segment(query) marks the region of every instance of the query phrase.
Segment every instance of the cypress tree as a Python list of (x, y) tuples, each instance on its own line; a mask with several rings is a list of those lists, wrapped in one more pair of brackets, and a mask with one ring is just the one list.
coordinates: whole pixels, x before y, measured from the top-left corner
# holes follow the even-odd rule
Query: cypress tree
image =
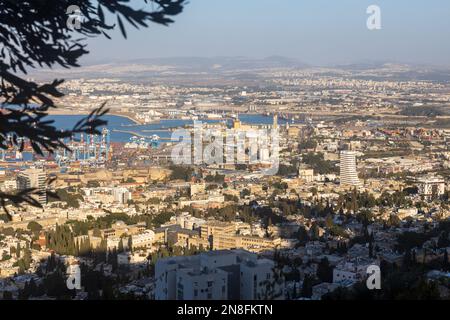
[(124, 250), (123, 241), (122, 241), (123, 239), (120, 239), (118, 247), (118, 252), (120, 253), (124, 252)]
[(130, 235), (128, 239), (128, 251), (129, 249), (132, 253), (133, 251), (132, 236)]
[(312, 282), (309, 276), (307, 275), (306, 275), (303, 281), (301, 296), (307, 298), (311, 298), (312, 294)]
[(444, 250), (443, 265), (443, 266), (445, 270), (449, 270), (448, 252), (446, 248)]

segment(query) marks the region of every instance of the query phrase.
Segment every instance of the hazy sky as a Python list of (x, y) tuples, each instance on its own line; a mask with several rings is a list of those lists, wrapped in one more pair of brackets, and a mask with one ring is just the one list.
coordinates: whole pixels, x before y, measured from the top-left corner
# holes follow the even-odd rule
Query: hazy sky
[[(444, 0), (191, 0), (183, 13), (175, 17), (176, 22), (169, 27), (153, 25), (149, 29), (135, 30), (128, 28), (128, 39), (124, 40), (117, 31), (112, 33), (113, 41), (101, 37), (89, 41), (90, 56), (84, 61), (100, 61), (106, 58), (120, 59), (191, 56), (209, 57), (218, 56), (236, 56), (263, 57), (278, 55), (297, 58), (311, 64), (351, 63), (369, 61), (386, 61), (450, 65), (450, 0)], [(365, 27), (368, 16), (366, 12), (367, 6), (375, 4), (381, 7), (382, 30), (370, 31)]]

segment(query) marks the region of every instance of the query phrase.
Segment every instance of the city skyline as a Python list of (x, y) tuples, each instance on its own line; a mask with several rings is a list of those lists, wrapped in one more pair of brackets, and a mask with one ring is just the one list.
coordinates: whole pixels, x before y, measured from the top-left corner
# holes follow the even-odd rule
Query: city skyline
[[(450, 46), (445, 36), (450, 33), (450, 3), (440, 0), (424, 1), (350, 0), (335, 1), (201, 0), (147, 0), (149, 13), (135, 7), (143, 2), (132, 0), (41, 1), (0, 1), (1, 33), (0, 96), (0, 300), (142, 300), (162, 308), (164, 315), (195, 316), (271, 315), (280, 311), (277, 301), (286, 300), (296, 310), (308, 305), (308, 300), (450, 300), (450, 67), (448, 61)], [(109, 31), (114, 40), (105, 42), (96, 36)], [(184, 303), (159, 304), (158, 300), (178, 300)], [(145, 33), (126, 24), (149, 27)], [(85, 50), (83, 41), (89, 41), (91, 53)], [(120, 30), (110, 30), (116, 20)], [(68, 6), (74, 10), (67, 21)], [(90, 40), (76, 39), (81, 33)]]

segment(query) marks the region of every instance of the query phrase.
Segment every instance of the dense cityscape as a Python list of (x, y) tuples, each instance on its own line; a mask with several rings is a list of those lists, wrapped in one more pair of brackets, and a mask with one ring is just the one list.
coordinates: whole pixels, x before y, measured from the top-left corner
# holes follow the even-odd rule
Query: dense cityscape
[[(450, 271), (450, 185), (450, 78), (443, 72), (438, 75), (431, 69), (392, 64), (319, 68), (298, 65), (277, 57), (251, 63), (237, 59), (211, 64), (206, 60), (197, 69), (187, 69), (170, 61), (150, 61), (118, 66), (113, 64), (81, 68), (61, 85), (65, 95), (56, 102), (61, 106), (50, 115), (61, 129), (104, 102), (110, 109), (100, 135), (81, 134), (65, 140), (69, 148), (38, 156), (26, 139), (23, 150), (13, 146), (0, 152), (0, 188), (2, 192), (18, 192), (33, 188), (38, 205), (5, 203), (0, 219), (0, 298), (10, 299), (269, 300), (413, 299), (448, 299)], [(247, 141), (242, 144), (242, 161), (227, 161), (178, 163), (174, 156), (178, 141), (172, 134), (181, 128), (194, 138), (198, 122), (203, 124), (205, 131), (226, 132), (227, 137), (277, 130), (277, 169), (275, 174), (264, 174), (264, 169), (275, 163), (267, 161), (274, 153), (270, 145), (256, 151), (251, 162), (252, 145)], [(368, 270), (375, 267), (381, 271), (381, 281), (375, 291), (367, 286)], [(202, 148), (212, 142), (205, 137)]]
[(0, 0), (0, 308), (23, 316), (90, 317), (133, 319), (139, 317), (189, 319), (289, 317), (335, 318), (395, 317), (398, 309), (398, 318), (428, 317), (450, 301), (450, 41), (450, 2), (442, 0), (414, 1), (407, 0), (283, 1), (259, 0)]

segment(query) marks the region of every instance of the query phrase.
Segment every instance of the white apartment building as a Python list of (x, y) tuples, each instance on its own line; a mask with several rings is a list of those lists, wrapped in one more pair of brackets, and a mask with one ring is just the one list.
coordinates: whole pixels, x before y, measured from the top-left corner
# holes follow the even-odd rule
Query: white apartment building
[(398, 218), (403, 219), (410, 217), (414, 217), (418, 215), (418, 209), (414, 207), (412, 208), (402, 208), (398, 209), (397, 214)]
[(158, 260), (156, 264), (155, 273), (156, 286), (155, 299), (160, 300), (194, 300), (199, 299), (206, 300), (251, 299), (255, 300), (282, 296), (283, 280), (276, 281), (273, 272), (274, 262), (267, 259), (259, 259), (256, 254), (243, 250), (216, 250), (193, 256), (172, 257)]
[(179, 200), (178, 203), (179, 208), (183, 208), (187, 206), (196, 205), (207, 205), (212, 202), (215, 202), (222, 203), (225, 201), (225, 197), (222, 195), (208, 195), (201, 199), (195, 200)]
[(155, 238), (155, 234), (154, 231), (150, 230), (146, 230), (141, 233), (134, 235), (130, 236), (132, 237), (132, 246), (133, 248), (137, 248), (150, 247), (153, 243)]
[(206, 220), (199, 218), (194, 217), (187, 212), (184, 212), (179, 215), (170, 219), (171, 224), (177, 224), (181, 226), (181, 227), (185, 229), (192, 230), (199, 227), (203, 224), (206, 223)]
[(132, 253), (129, 251), (125, 251), (127, 252), (118, 253), (117, 257), (117, 261), (119, 265), (134, 265), (135, 267), (144, 266), (145, 266), (148, 262), (146, 255), (142, 255), (138, 253)]
[(443, 178), (439, 177), (424, 177), (418, 179), (418, 191), (420, 195), (429, 196), (440, 196), (444, 194), (445, 192), (445, 182)]
[(17, 180), (12, 179), (10, 180), (6, 180), (4, 181), (2, 186), (1, 186), (0, 190), (5, 191), (12, 191), (17, 189)]
[(129, 201), (127, 200), (131, 200), (131, 195), (130, 191), (126, 188), (120, 187), (122, 188), (114, 188), (113, 191), (114, 201), (119, 203), (121, 204), (125, 204)]
[(176, 300), (227, 300), (228, 294), (227, 290), (228, 274), (227, 272), (220, 269), (216, 269), (210, 270), (206, 268), (202, 270), (198, 270), (194, 269), (182, 269), (177, 272), (177, 289)]
[(361, 184), (358, 176), (356, 164), (356, 152), (352, 151), (341, 151), (340, 156), (340, 184), (346, 186), (358, 186)]
[(344, 261), (336, 266), (333, 270), (333, 283), (347, 282), (350, 281), (357, 282), (362, 280), (367, 277), (367, 268), (371, 265), (377, 265), (377, 263), (373, 261), (359, 260), (358, 259), (351, 261)]
[(240, 282), (241, 286), (240, 291), (240, 300), (262, 300), (273, 299), (276, 293), (280, 293), (281, 287), (279, 287), (274, 279), (275, 275), (273, 271), (274, 265), (274, 261), (267, 259), (259, 259), (255, 261), (249, 261), (241, 265), (240, 278)]
[(20, 190), (24, 190), (32, 188), (32, 189), (36, 189), (37, 193), (34, 197), (41, 205), (47, 204), (46, 185), (46, 181), (47, 177), (45, 171), (38, 169), (28, 169), (19, 173), (17, 180), (17, 188)]

